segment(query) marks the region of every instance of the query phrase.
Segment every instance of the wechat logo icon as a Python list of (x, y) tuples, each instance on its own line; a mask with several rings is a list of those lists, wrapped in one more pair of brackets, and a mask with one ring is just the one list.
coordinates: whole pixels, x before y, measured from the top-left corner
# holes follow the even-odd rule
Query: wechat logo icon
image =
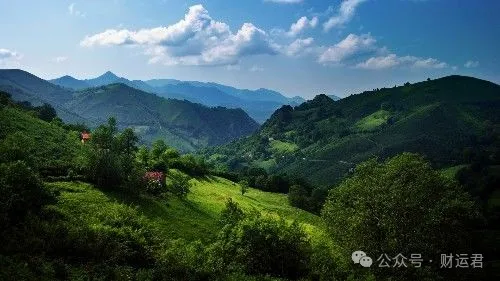
[(358, 262), (361, 266), (365, 267), (369, 267), (371, 266), (373, 262), (371, 258), (367, 256), (365, 252), (359, 250), (354, 252), (353, 252), (351, 257), (353, 261), (356, 265)]

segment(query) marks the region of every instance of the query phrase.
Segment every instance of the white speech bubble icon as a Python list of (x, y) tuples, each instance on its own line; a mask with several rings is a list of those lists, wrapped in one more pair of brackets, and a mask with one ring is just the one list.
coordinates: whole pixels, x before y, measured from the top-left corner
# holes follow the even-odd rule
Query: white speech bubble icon
[(365, 256), (363, 257), (359, 260), (359, 262), (363, 267), (369, 267), (371, 266), (373, 262), (371, 258), (367, 256)]
[(352, 259), (354, 263), (359, 263), (359, 262), (361, 258), (366, 256), (366, 253), (362, 251), (356, 251), (352, 253)]

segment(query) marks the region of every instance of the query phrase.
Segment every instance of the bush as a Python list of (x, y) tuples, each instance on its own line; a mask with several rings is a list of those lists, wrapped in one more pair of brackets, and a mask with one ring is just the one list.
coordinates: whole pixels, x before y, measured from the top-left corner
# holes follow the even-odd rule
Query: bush
[(171, 170), (167, 180), (167, 187), (170, 192), (175, 195), (181, 198), (185, 198), (189, 192), (190, 188), (191, 188), (190, 177), (186, 175), (181, 172), (175, 170)]
[(30, 212), (38, 212), (43, 205), (48, 202), (51, 197), (48, 192), (44, 189), (41, 181), (36, 173), (22, 161), (18, 161), (12, 163), (0, 164), (0, 224), (4, 226), (15, 224), (24, 218), (25, 215)]
[(288, 194), (288, 200), (290, 205), (301, 209), (308, 210), (310, 209), (309, 202), (309, 196), (307, 190), (301, 186), (299, 185), (294, 185), (290, 187), (290, 190)]
[(233, 272), (243, 271), (245, 273), (251, 275), (270, 276), (295, 280), (307, 275), (309, 271), (309, 266), (311, 251), (311, 247), (307, 235), (299, 225), (295, 222), (290, 224), (282, 218), (278, 219), (270, 216), (264, 216), (256, 213), (246, 217), (235, 224), (227, 224), (218, 235), (218, 238), (212, 249), (212, 260), (220, 259), (219, 264), (223, 264), (226, 269)]
[(161, 255), (157, 268), (155, 268), (155, 276), (154, 280), (218, 280), (218, 277), (220, 278), (221, 273), (217, 276), (214, 273), (214, 269), (206, 266), (208, 257), (205, 249), (205, 245), (198, 241), (196, 241), (189, 243), (183, 240), (173, 240), (168, 246), (168, 247)]
[(122, 171), (122, 167), (119, 161), (119, 157), (111, 152), (107, 151), (103, 149), (97, 149), (90, 152), (88, 165), (87, 170), (87, 175), (88, 179), (98, 187), (104, 189), (112, 189), (117, 187), (123, 183), (124, 179)]

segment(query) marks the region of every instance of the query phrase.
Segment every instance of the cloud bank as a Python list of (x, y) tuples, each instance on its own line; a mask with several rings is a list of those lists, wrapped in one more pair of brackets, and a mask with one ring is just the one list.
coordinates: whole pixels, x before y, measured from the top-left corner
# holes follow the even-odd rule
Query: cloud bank
[(371, 70), (379, 70), (400, 67), (422, 68), (433, 69), (440, 69), (449, 67), (449, 65), (434, 58), (424, 58), (408, 55), (402, 56), (392, 53), (385, 47), (378, 46), (376, 39), (369, 34), (358, 35), (350, 33), (347, 37), (335, 45), (325, 48), (318, 58), (318, 62), (326, 65), (337, 64), (335, 65), (347, 64), (356, 68)]
[(79, 44), (84, 47), (101, 46), (114, 46), (135, 45), (145, 47), (145, 54), (150, 56), (149, 63), (163, 63), (169, 65), (221, 65), (236, 64), (242, 57), (257, 55), (276, 55), (279, 47), (273, 43), (266, 32), (258, 28), (251, 23), (244, 23), (235, 34), (226, 23), (213, 20), (206, 9), (201, 5), (195, 5), (190, 7), (183, 19), (172, 25), (134, 31), (126, 29), (109, 29), (101, 33), (85, 37)]

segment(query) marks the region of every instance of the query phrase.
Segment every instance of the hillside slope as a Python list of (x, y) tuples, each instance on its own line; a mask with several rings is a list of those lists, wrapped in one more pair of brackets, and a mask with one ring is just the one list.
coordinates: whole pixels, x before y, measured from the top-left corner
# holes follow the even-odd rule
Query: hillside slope
[[(22, 70), (0, 70), (0, 89), (8, 92), (15, 101), (28, 101), (36, 105), (47, 103), (51, 104), (56, 110), (58, 115), (66, 122), (73, 123), (85, 123), (92, 128), (106, 121), (108, 117), (115, 116), (120, 127), (131, 126), (141, 135), (143, 141), (148, 144), (157, 139), (162, 138), (172, 145), (184, 151), (190, 151), (207, 146), (222, 144), (250, 134), (258, 128), (258, 124), (240, 109), (211, 108), (185, 101), (165, 99), (150, 93), (144, 92), (123, 84), (117, 84), (93, 88), (89, 88), (83, 85), (105, 83), (116, 80), (116, 76), (110, 72), (92, 80), (81, 81), (67, 76), (62, 81), (81, 84), (85, 89), (77, 92), (53, 84)], [(119, 78), (127, 83), (140, 84), (146, 88), (150, 87), (144, 83), (134, 82)]]
[(186, 200), (182, 200), (175, 197), (167, 199), (161, 199), (128, 195), (121, 192), (111, 192), (105, 193), (89, 184), (85, 183), (77, 183), (63, 182), (48, 184), (54, 189), (61, 192), (57, 205), (65, 213), (69, 212), (76, 218), (81, 216), (86, 217), (91, 221), (98, 221), (99, 216), (106, 214), (114, 208), (128, 206), (137, 206), (138, 213), (145, 216), (148, 222), (158, 230), (163, 236), (169, 239), (178, 239), (211, 241), (220, 229), (219, 221), (220, 213), (224, 208), (227, 199), (231, 198), (241, 206), (247, 212), (256, 210), (262, 213), (277, 215), (291, 221), (295, 220), (303, 224), (305, 228), (312, 237), (317, 237), (323, 235), (323, 227), (319, 217), (302, 210), (289, 206), (287, 202), (286, 195), (264, 192), (252, 189), (243, 197), (239, 191), (239, 186), (233, 182), (217, 177), (204, 180), (192, 180), (193, 186)]
[(166, 99), (127, 86), (123, 84), (112, 84), (106, 86), (91, 88), (75, 93), (73, 100), (65, 104), (66, 108), (96, 123), (101, 123), (113, 116), (117, 118), (120, 126), (135, 127), (146, 141), (163, 136), (168, 143), (185, 150), (191, 150), (201, 147), (222, 144), (249, 134), (258, 129), (258, 124), (253, 120), (241, 109), (211, 108), (185, 101)]
[(72, 91), (50, 83), (25, 71), (14, 69), (0, 69), (0, 90), (9, 93), (15, 101), (27, 101), (35, 105), (40, 105), (44, 103), (49, 103), (55, 108), (59, 117), (66, 121), (74, 123), (80, 123), (85, 122), (83, 118), (67, 110), (63, 105), (66, 102), (72, 99)]
[[(69, 132), (55, 124), (48, 123), (39, 119), (28, 112), (12, 106), (8, 106), (0, 104), (0, 155), (0, 159), (11, 160), (28, 159), (31, 165), (38, 167), (41, 171), (50, 170), (54, 172), (63, 171), (71, 164), (77, 161), (76, 157), (77, 151), (81, 146), (78, 134)], [(0, 96), (5, 95), (1, 91)]]
[(500, 86), (486, 81), (468, 77), (450, 76), (439, 79), (392, 88), (385, 88), (354, 95), (335, 102), (325, 95), (318, 96), (313, 100), (296, 107), (285, 106), (275, 112), (259, 131), (250, 137), (230, 144), (210, 152), (226, 163), (232, 169), (243, 169), (246, 165), (263, 167), (274, 173), (284, 173), (294, 175), (308, 175), (309, 180), (318, 185), (329, 186), (335, 183), (347, 173), (355, 164), (374, 156), (386, 158), (405, 151), (422, 153), (438, 166), (450, 166), (460, 164), (463, 158), (463, 149), (500, 123)]

